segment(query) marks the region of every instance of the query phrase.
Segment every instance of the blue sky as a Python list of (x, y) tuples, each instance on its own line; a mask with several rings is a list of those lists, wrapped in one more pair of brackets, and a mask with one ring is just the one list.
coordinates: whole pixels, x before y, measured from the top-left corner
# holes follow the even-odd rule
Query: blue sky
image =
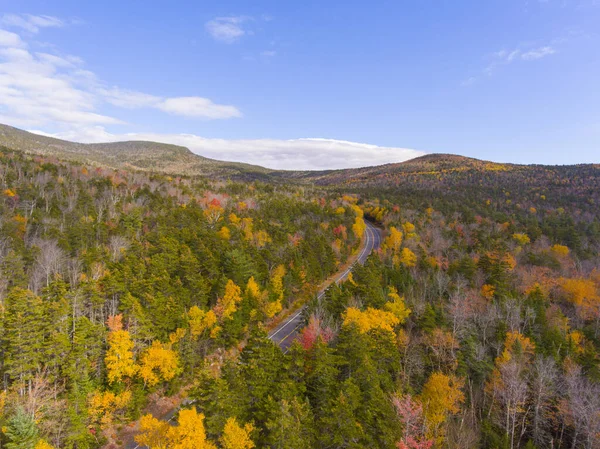
[(105, 1), (101, 2), (23, 0), (0, 2), (0, 122), (39, 132), (86, 142), (132, 139), (149, 139), (182, 144), (208, 157), (250, 162), (277, 168), (338, 168), (400, 161), (427, 152), (455, 153), (494, 161), (559, 164), (600, 161), (600, 0), (532, 0), (282, 1)]

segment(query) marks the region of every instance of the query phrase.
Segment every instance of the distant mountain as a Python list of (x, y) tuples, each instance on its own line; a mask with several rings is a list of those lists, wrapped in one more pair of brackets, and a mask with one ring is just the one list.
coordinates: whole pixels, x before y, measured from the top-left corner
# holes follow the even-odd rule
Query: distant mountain
[(50, 156), (81, 162), (121, 169), (131, 169), (162, 172), (177, 175), (199, 175), (223, 178), (228, 177), (254, 179), (263, 177), (272, 171), (262, 167), (241, 163), (220, 161), (200, 156), (193, 153), (185, 147), (161, 143), (141, 141), (132, 141), (109, 143), (90, 144), (76, 143), (35, 134), (5, 125), (0, 125), (0, 144), (8, 148), (25, 152), (31, 154)]
[(439, 190), (460, 188), (487, 187), (507, 188), (523, 183), (541, 187), (558, 182), (569, 182), (570, 177), (585, 181), (579, 187), (582, 193), (588, 187), (596, 187), (600, 165), (582, 165), (560, 166), (504, 164), (449, 154), (430, 154), (402, 162), (361, 168), (318, 171), (295, 171), (273, 170), (254, 165), (214, 160), (192, 153), (188, 148), (162, 143), (138, 141), (92, 144), (76, 143), (35, 134), (0, 124), (0, 145), (27, 153), (49, 156), (120, 169), (131, 169), (161, 172), (174, 175), (204, 176), (221, 179), (252, 180), (310, 183), (326, 186), (343, 186), (351, 189), (372, 188), (415, 188)]

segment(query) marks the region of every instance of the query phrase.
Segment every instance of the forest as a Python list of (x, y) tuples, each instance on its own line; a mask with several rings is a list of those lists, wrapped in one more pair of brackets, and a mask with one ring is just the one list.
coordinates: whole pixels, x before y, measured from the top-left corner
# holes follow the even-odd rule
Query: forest
[[(0, 448), (15, 449), (147, 447), (151, 449), (217, 448), (228, 449), (487, 448), (491, 449), (600, 448), (600, 167), (592, 165), (564, 167), (512, 166), (434, 156), (364, 174), (352, 170), (315, 175), (277, 173), (251, 181), (111, 168), (0, 148)], [(357, 256), (367, 220), (379, 228), (384, 240), (363, 265), (356, 264), (345, 282), (333, 285), (317, 297), (322, 283)], [(303, 327), (297, 339), (285, 353), (268, 338), (270, 329), (304, 304)]]

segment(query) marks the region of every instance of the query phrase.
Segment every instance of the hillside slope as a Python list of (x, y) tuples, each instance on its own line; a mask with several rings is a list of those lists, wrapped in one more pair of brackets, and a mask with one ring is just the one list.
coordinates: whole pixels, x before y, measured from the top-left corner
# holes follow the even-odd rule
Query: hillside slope
[(170, 174), (193, 175), (200, 175), (212, 177), (230, 177), (246, 179), (258, 179), (271, 171), (262, 167), (242, 163), (219, 161), (194, 154), (187, 148), (179, 146), (154, 142), (137, 141), (91, 144), (76, 143), (35, 134), (5, 125), (0, 125), (0, 144), (8, 148), (22, 151), (27, 153), (48, 156), (54, 156), (65, 159), (122, 169), (131, 169), (162, 172)]

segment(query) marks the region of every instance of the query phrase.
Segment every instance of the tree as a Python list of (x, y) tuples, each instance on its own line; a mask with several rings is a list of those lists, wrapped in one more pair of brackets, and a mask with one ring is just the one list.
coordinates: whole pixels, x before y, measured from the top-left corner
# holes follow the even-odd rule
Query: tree
[(178, 421), (178, 425), (174, 426), (170, 426), (168, 422), (158, 420), (151, 415), (146, 415), (141, 418), (140, 423), (140, 433), (134, 438), (138, 444), (146, 446), (150, 449), (216, 449), (215, 445), (207, 440), (204, 425), (204, 415), (197, 413), (195, 409), (184, 409), (179, 412)]
[(216, 314), (211, 310), (206, 312), (196, 306), (192, 306), (188, 313), (188, 322), (190, 330), (190, 333), (193, 339), (196, 339), (200, 336), (207, 330), (212, 328), (216, 324), (217, 320)]
[(353, 324), (358, 326), (359, 330), (363, 333), (365, 333), (372, 329), (378, 328), (394, 332), (394, 327), (400, 323), (400, 320), (394, 313), (369, 307), (367, 310), (363, 311), (353, 307), (349, 307), (344, 314), (343, 319), (343, 324), (347, 326)]
[(426, 429), (423, 412), (423, 408), (421, 403), (410, 395), (407, 394), (403, 396), (396, 395), (392, 396), (392, 401), (398, 417), (403, 427), (403, 434), (402, 438), (397, 444), (397, 449), (428, 449), (433, 446), (434, 440), (426, 437)]
[(397, 290), (393, 287), (389, 287), (388, 299), (391, 300), (384, 305), (385, 310), (395, 315), (398, 319), (400, 325), (407, 319), (411, 312), (410, 308), (407, 308), (405, 303), (404, 298), (399, 296)]
[(239, 425), (235, 418), (229, 418), (226, 423), (220, 441), (223, 449), (251, 449), (255, 447), (255, 445), (249, 436), (255, 428), (250, 423), (246, 423), (243, 427)]
[(43, 304), (40, 298), (32, 292), (17, 287), (11, 290), (5, 301), (4, 332), (2, 338), (5, 351), (4, 357), (5, 369), (12, 379), (18, 383), (20, 395), (24, 395), (26, 386), (31, 384), (36, 372), (42, 367), (43, 359), (45, 321)]
[(217, 316), (222, 320), (226, 319), (230, 319), (232, 315), (237, 309), (237, 305), (242, 299), (241, 292), (241, 288), (236, 285), (232, 280), (228, 280), (227, 284), (226, 284), (224, 296), (218, 300), (215, 308), (215, 312)]
[(399, 261), (399, 263), (403, 265), (408, 268), (413, 267), (415, 266), (417, 261), (417, 257), (409, 248), (405, 247), (402, 250)]
[(108, 350), (105, 357), (105, 361), (109, 383), (121, 381), (125, 377), (133, 377), (137, 372), (139, 368), (134, 362), (133, 352), (134, 344), (130, 336), (129, 332), (123, 329), (122, 318), (121, 314), (108, 318), (108, 326), (110, 331), (107, 335)]
[(433, 372), (427, 381), (419, 398), (423, 406), (424, 414), (429, 431), (428, 437), (434, 437), (439, 442), (443, 437), (443, 432), (441, 427), (446, 421), (449, 415), (458, 413), (460, 404), (464, 401), (464, 396), (461, 390), (462, 384), (457, 378), (449, 376), (439, 372)]
[(154, 386), (160, 381), (168, 381), (174, 378), (179, 373), (179, 363), (177, 355), (174, 351), (158, 341), (154, 341), (151, 346), (142, 353), (140, 360), (139, 375), (143, 380), (145, 385), (150, 386)]
[(266, 423), (266, 427), (269, 431), (268, 439), (269, 445), (272, 449), (312, 449), (314, 447), (314, 424), (311, 410), (308, 404), (304, 402), (300, 402), (296, 397), (289, 401), (285, 399), (281, 400), (279, 410), (271, 420)]
[(33, 419), (24, 412), (22, 408), (17, 408), (16, 412), (8, 421), (5, 432), (8, 441), (6, 444), (6, 449), (34, 449), (39, 438), (38, 434), (38, 430)]
[(389, 234), (384, 241), (383, 247), (390, 249), (392, 253), (397, 253), (399, 250), (402, 243), (403, 237), (403, 233), (392, 225), (389, 229)]

